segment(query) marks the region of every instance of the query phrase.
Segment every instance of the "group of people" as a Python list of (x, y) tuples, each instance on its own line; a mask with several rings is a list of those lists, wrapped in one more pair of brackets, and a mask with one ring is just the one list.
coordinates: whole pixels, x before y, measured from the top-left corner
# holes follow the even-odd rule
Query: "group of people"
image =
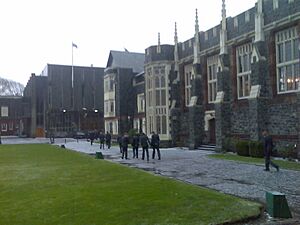
[[(131, 142), (133, 153), (133, 158), (139, 158), (138, 150), (140, 145), (142, 148), (142, 160), (145, 160), (145, 154), (148, 162), (149, 160), (149, 147), (152, 147), (153, 150), (152, 155), (152, 159), (154, 159), (157, 151), (158, 160), (162, 159), (161, 158), (160, 149), (160, 140), (159, 135), (152, 131), (151, 139), (149, 139), (145, 133), (138, 134), (134, 134), (132, 138), (129, 138), (128, 132), (121, 136), (121, 135), (117, 137), (117, 141), (119, 145), (120, 151), (122, 155), (122, 159), (128, 159), (128, 147)], [(268, 171), (270, 170), (270, 165), (274, 167), (278, 172), (280, 167), (271, 161), (271, 154), (274, 147), (273, 142), (271, 137), (265, 129), (262, 134), (264, 141), (264, 146), (265, 166), (265, 170)], [(97, 138), (97, 132), (91, 132), (89, 135), (91, 145), (93, 145), (94, 140), (99, 137), (100, 143), (100, 150), (105, 148), (104, 143), (107, 147), (109, 150), (111, 146), (111, 135), (108, 131), (106, 134), (100, 132)]]
[(162, 159), (161, 158), (160, 149), (159, 150), (160, 144), (160, 140), (159, 135), (154, 132), (152, 132), (151, 139), (150, 141), (149, 139), (145, 133), (141, 133), (140, 135), (136, 134), (130, 139), (128, 135), (128, 133), (126, 133), (122, 136), (118, 136), (117, 141), (119, 145), (120, 149), (120, 153), (122, 153), (122, 159), (128, 159), (128, 147), (129, 143), (131, 143), (133, 152), (133, 158), (137, 158), (139, 157), (138, 153), (139, 147), (140, 145), (142, 148), (142, 160), (144, 160), (146, 154), (147, 160), (148, 162), (149, 160), (149, 147), (152, 147), (153, 150), (152, 155), (152, 159), (156, 158), (155, 157), (156, 152), (157, 152), (158, 160)]
[(101, 132), (100, 132), (98, 136), (97, 132), (90, 132), (89, 135), (89, 137), (91, 145), (93, 145), (94, 140), (98, 138), (99, 138), (100, 144), (100, 149), (104, 149), (105, 148), (104, 144), (106, 144), (107, 148), (110, 149), (111, 145), (111, 134), (108, 132), (105, 134)]

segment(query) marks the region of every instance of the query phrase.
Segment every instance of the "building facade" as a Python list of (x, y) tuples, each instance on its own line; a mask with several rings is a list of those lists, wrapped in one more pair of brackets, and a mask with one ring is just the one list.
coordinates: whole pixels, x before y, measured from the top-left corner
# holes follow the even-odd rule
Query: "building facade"
[(47, 97), (47, 77), (43, 76), (37, 76), (33, 73), (24, 89), (23, 97), (26, 102), (28, 102), (28, 105), (26, 109), (24, 121), (25, 135), (29, 137), (44, 137), (46, 129), (46, 121), (47, 101), (46, 103)]
[(226, 17), (226, 11), (225, 0), (222, 0), (222, 20), (220, 24), (204, 32), (199, 31), (198, 16), (196, 11), (195, 36), (183, 42), (178, 42), (177, 28), (175, 23), (175, 45), (161, 45), (159, 40), (158, 45), (147, 48), (145, 56), (145, 89), (147, 128), (147, 133), (153, 130), (160, 134), (162, 140), (172, 145), (182, 145), (196, 148), (205, 143), (212, 143), (217, 145), (217, 149), (222, 149), (227, 138), (240, 138), (250, 140), (260, 140), (262, 130), (267, 129), (279, 145), (299, 143), (300, 135), (300, 68), (299, 64), (300, 0), (259, 0), (254, 7), (234, 17)]
[(145, 96), (145, 84), (144, 71), (134, 76), (132, 85), (134, 90), (135, 108), (133, 118), (133, 128), (139, 133), (146, 133), (146, 120), (145, 116), (146, 111)]
[(70, 136), (79, 131), (86, 132), (93, 130), (104, 130), (103, 113), (103, 82), (104, 68), (72, 66), (48, 64), (39, 76), (32, 75), (24, 91), (24, 97), (30, 101), (31, 109), (28, 136), (33, 137), (49, 135), (50, 132), (57, 136), (63, 137)]
[(25, 114), (26, 116), (26, 111), (28, 108), (29, 103), (25, 101), (22, 96), (1, 96), (0, 99), (0, 107), (1, 111), (0, 124), (0, 132), (1, 136), (21, 136), (25, 134), (24, 125), (26, 121)]
[(104, 112), (105, 128), (105, 132), (109, 132), (114, 135), (122, 134), (128, 131), (133, 128), (135, 111), (136, 107), (135, 93), (135, 89), (133, 86), (133, 81), (136, 75), (144, 71), (144, 63), (145, 57), (143, 53), (134, 53), (126, 51), (125, 52), (117, 51), (110, 51), (107, 66), (104, 73)]

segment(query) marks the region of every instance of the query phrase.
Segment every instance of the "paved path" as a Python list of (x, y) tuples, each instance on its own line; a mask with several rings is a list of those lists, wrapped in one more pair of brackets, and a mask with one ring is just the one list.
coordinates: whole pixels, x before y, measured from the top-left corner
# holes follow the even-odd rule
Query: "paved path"
[[(217, 190), (226, 194), (230, 194), (249, 199), (257, 200), (261, 202), (265, 202), (265, 191), (278, 191), (286, 194), (288, 202), (297, 217), (300, 215), (300, 171), (294, 171), (281, 169), (278, 173), (274, 169), (270, 172), (263, 171), (264, 167), (260, 165), (243, 164), (231, 161), (212, 159), (207, 157), (214, 152), (182, 150), (178, 148), (166, 149), (161, 149), (162, 160), (152, 160), (151, 158), (149, 163), (140, 159), (131, 159), (133, 150), (129, 149), (129, 160), (121, 160), (119, 150), (116, 146), (110, 150), (101, 150), (106, 159), (111, 161), (146, 170), (155, 173), (181, 180), (190, 183)], [(87, 153), (92, 154), (99, 150), (99, 143), (92, 146), (85, 141), (67, 143), (66, 147), (70, 149)], [(141, 150), (138, 155), (141, 156)], [(151, 149), (148, 153), (152, 153)]]

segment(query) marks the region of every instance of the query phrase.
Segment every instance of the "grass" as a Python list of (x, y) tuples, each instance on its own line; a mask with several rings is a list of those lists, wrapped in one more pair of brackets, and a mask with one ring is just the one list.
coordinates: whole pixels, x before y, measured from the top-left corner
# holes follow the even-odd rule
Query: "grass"
[(191, 225), (204, 224), (218, 224), (230, 221), (235, 221), (259, 215), (261, 205), (256, 203), (245, 200), (163, 177), (153, 175), (146, 172), (102, 160), (97, 160), (87, 155), (63, 149), (45, 144), (46, 145), (0, 145), (0, 224), (7, 225), (94, 225), (98, 224), (121, 225), (143, 225), (154, 224), (158, 225), (177, 224)]
[[(245, 163), (256, 164), (260, 164), (264, 165), (265, 162), (263, 158), (258, 158), (248, 157), (231, 154), (214, 154), (209, 156), (211, 158), (225, 160), (230, 160)], [(278, 160), (271, 160), (273, 161), (281, 167), (281, 168), (286, 169), (300, 171), (300, 163), (290, 161)]]

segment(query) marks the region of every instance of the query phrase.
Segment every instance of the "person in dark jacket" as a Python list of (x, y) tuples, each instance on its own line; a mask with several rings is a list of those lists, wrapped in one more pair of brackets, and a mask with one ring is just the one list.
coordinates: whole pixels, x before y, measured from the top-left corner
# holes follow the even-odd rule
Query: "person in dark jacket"
[(132, 144), (133, 154), (133, 158), (138, 158), (138, 154), (139, 142), (139, 138), (137, 134), (135, 134), (132, 138)]
[(108, 147), (109, 150), (111, 146), (111, 134), (107, 131), (105, 138), (107, 147)]
[(145, 133), (142, 133), (140, 137), (140, 142), (143, 150), (142, 155), (142, 160), (144, 160), (145, 154), (146, 151), (147, 161), (149, 161), (149, 150), (148, 152), (149, 145), (150, 143), (148, 138)]
[(160, 139), (158, 134), (155, 134), (155, 132), (152, 132), (151, 140), (151, 144), (153, 151), (152, 155), (152, 159), (156, 158), (155, 157), (155, 150), (157, 151), (158, 159), (159, 161), (161, 158), (159, 147), (160, 143)]
[(127, 133), (126, 132), (122, 138), (122, 158), (123, 160), (125, 156), (125, 159), (128, 159), (128, 150), (129, 138)]
[(91, 145), (93, 145), (93, 143), (95, 138), (95, 134), (92, 130), (90, 133), (89, 131), (89, 137)]
[(99, 137), (100, 145), (100, 149), (104, 148), (102, 149), (104, 149), (105, 135), (101, 132), (100, 131)]
[(269, 165), (273, 166), (278, 172), (279, 170), (279, 166), (272, 162), (271, 159), (272, 150), (274, 145), (273, 144), (272, 137), (268, 134), (267, 130), (264, 130), (262, 134), (264, 139), (264, 148), (265, 166), (265, 171), (270, 171)]
[(119, 143), (120, 153), (122, 153), (122, 136), (120, 135), (118, 135), (117, 139), (118, 145)]

